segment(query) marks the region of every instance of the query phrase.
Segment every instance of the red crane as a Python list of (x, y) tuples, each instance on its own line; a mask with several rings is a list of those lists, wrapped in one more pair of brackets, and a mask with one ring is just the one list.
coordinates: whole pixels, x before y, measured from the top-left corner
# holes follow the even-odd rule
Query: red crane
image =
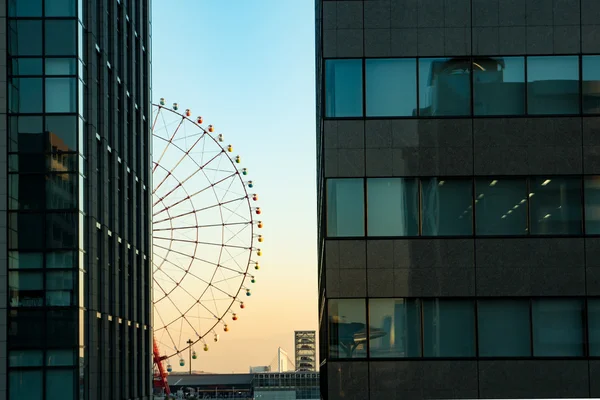
[(157, 367), (159, 373), (154, 376), (154, 387), (164, 388), (165, 394), (170, 396), (170, 388), (167, 381), (167, 373), (164, 368), (162, 361), (168, 357), (164, 356), (161, 356), (159, 352), (158, 346), (154, 338), (153, 341), (153, 355), (154, 363)]

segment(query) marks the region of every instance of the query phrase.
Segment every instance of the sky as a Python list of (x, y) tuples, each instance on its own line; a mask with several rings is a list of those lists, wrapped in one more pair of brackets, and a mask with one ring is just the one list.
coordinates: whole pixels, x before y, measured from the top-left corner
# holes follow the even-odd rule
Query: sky
[[(210, 344), (210, 350), (204, 353), (198, 345), (198, 359), (193, 362), (192, 369), (219, 373), (248, 372), (249, 366), (269, 365), (277, 355), (277, 347), (282, 347), (293, 358), (293, 330), (317, 330), (316, 186), (315, 137), (314, 2), (305, 0), (183, 0), (163, 1), (153, 0), (152, 5), (152, 89), (154, 103), (164, 97), (168, 103), (177, 102), (182, 110), (190, 107), (193, 116), (202, 115), (206, 124), (212, 124), (240, 154), (260, 197), (265, 242), (261, 244), (261, 269), (256, 271), (257, 283), (252, 286), (252, 296), (243, 300), (247, 307), (238, 314), (240, 320), (228, 323), (231, 329), (228, 333), (220, 332), (220, 342)], [(172, 362), (174, 370), (187, 370), (187, 365), (183, 368)]]

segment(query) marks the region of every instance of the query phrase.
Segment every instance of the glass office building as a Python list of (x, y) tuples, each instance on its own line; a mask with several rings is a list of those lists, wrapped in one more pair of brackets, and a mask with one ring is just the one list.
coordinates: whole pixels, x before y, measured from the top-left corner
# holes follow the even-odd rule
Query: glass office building
[(18, 400), (83, 399), (148, 399), (151, 392), (151, 344), (150, 191), (151, 187), (150, 158), (150, 5), (148, 0), (0, 0), (0, 138), (0, 363), (0, 399)]
[(600, 397), (600, 232), (600, 2), (592, 0), (316, 0), (317, 145), (319, 232), (320, 358), (323, 399), (579, 398)]

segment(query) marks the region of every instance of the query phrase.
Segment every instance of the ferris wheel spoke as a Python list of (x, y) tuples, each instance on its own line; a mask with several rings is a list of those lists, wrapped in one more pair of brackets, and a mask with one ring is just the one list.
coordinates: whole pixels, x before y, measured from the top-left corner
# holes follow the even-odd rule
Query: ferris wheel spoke
[(197, 225), (193, 225), (178, 227), (153, 229), (153, 232), (169, 231), (184, 230), (202, 228), (218, 227), (227, 226), (238, 226), (240, 225), (247, 226), (253, 223), (249, 221), (247, 222), (235, 222), (224, 224), (219, 224)]
[(190, 243), (211, 246), (228, 247), (232, 248), (243, 249), (249, 249), (249, 248), (241, 246), (236, 245), (232, 245), (221, 243), (215, 243), (209, 242), (197, 241), (182, 239), (170, 238), (154, 236), (153, 238), (155, 239), (169, 241), (184, 243)]
[[(244, 200), (245, 197), (242, 197), (230, 200), (223, 203), (216, 204), (193, 210), (183, 213), (172, 216), (153, 222), (156, 223), (160, 223), (176, 219), (206, 211), (219, 207), (225, 207), (225, 205), (237, 202)], [(245, 217), (239, 216), (243, 219)]]
[[(248, 217), (245, 217), (239, 214), (235, 211), (232, 210), (225, 206), (228, 204), (232, 203), (231, 201), (223, 204), (223, 208), (227, 210), (233, 215), (235, 215), (242, 219), (246, 219)], [(236, 199), (233, 201), (239, 201), (242, 199)]]
[[(163, 151), (161, 155), (155, 164), (158, 165), (161, 163), (162, 159), (166, 153), (168, 148), (169, 148), (169, 144), (171, 144), (173, 139), (179, 130), (182, 125), (184, 120), (182, 119), (175, 130), (175, 131), (172, 136), (167, 142), (167, 144), (163, 150)], [(156, 166), (153, 171), (153, 172), (156, 170)]]

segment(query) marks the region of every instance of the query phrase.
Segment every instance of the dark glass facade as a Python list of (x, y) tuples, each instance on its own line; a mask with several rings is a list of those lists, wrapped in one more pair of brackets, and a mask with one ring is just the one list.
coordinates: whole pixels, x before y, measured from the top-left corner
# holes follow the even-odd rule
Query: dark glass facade
[(4, 143), (0, 143), (0, 213), (2, 217), (0, 242), (0, 329), (5, 329), (0, 349), (6, 362), (0, 377), (1, 398), (43, 400), (57, 399), (149, 399), (152, 384), (151, 341), (150, 193), (151, 189), (149, 120), (151, 116), (150, 93), (150, 2), (146, 0), (3, 0), (0, 5), (5, 20), (0, 61), (3, 85), (0, 89), (0, 126)]
[(326, 399), (355, 399), (600, 398), (598, 341), (600, 219), (598, 189), (600, 170), (600, 1), (589, 0), (316, 0), (316, 79), (320, 361), (321, 396)]

